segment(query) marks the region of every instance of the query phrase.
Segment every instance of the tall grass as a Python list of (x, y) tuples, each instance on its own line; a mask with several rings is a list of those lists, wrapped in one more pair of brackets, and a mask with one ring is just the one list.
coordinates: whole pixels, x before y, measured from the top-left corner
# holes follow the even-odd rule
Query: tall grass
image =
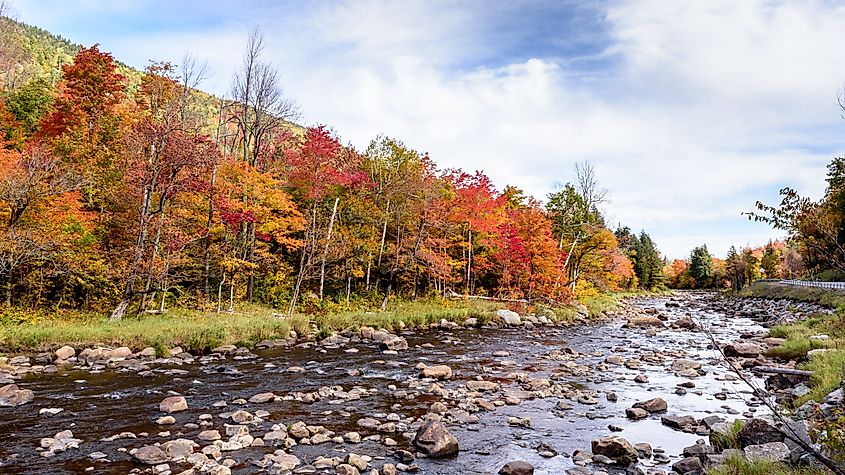
[(742, 457), (736, 456), (731, 456), (726, 458), (722, 465), (711, 468), (707, 471), (708, 475), (823, 475), (829, 473), (822, 469), (806, 467), (798, 467), (776, 462), (763, 460), (753, 461), (749, 461)]

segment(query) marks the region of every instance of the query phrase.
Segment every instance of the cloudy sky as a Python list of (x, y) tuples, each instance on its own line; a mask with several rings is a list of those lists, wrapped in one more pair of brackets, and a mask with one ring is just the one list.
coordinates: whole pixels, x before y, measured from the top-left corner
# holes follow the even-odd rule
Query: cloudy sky
[(126, 63), (141, 68), (150, 60), (178, 61), (187, 50), (208, 63), (211, 75), (203, 87), (224, 94), (238, 64), (248, 32), (257, 25), (266, 34), (267, 58), (279, 67), (288, 95), (300, 103), (305, 124), (327, 123), (350, 143), (363, 148), (378, 133), (396, 137), (415, 149), (428, 152), (441, 166), (485, 170), (500, 187), (512, 183), (538, 198), (573, 178), (573, 163), (590, 160), (612, 199), (606, 210), (610, 222), (648, 230), (668, 257), (682, 257), (701, 242), (722, 256), (730, 245), (760, 244), (779, 234), (741, 217), (759, 199), (776, 203), (778, 189), (789, 184), (816, 198), (824, 191), (825, 164), (845, 149), (845, 124), (836, 99), (845, 79), (845, 50), (841, 40), (845, 25), (845, 5), (835, 1), (689, 0), (549, 1), (435, 0), (241, 1), (11, 0), (19, 18), (85, 45), (97, 43)]

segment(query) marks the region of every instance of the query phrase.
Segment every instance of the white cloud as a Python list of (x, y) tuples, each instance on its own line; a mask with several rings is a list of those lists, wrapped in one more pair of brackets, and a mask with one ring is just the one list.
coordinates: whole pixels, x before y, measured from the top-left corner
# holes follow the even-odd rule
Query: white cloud
[(650, 0), (609, 2), (605, 14), (607, 31), (584, 34), (607, 34), (607, 49), (598, 55), (609, 63), (600, 70), (578, 71), (577, 62), (531, 53), (484, 67), (464, 66), (497, 49), (482, 27), (496, 15), (516, 13), (466, 2), (331, 1), (302, 11), (275, 7), (254, 15), (261, 6), (245, 7), (234, 20), (211, 31), (135, 31), (108, 40), (118, 58), (178, 58), (185, 49), (207, 59), (215, 75), (208, 85), (218, 92), (226, 89), (252, 19), (260, 21), (267, 36), (268, 56), (278, 65), (290, 94), (301, 104), (307, 122), (331, 124), (344, 138), (361, 147), (378, 134), (392, 135), (431, 155), (441, 166), (486, 170), (499, 185), (514, 184), (539, 197), (571, 178), (573, 163), (589, 158), (614, 199), (608, 216), (635, 229), (646, 228), (669, 257), (685, 256), (693, 246), (707, 241), (714, 252), (722, 255), (730, 245), (761, 242), (780, 234), (740, 217), (759, 199), (775, 202), (777, 189), (788, 184), (817, 197), (823, 191), (824, 165), (845, 146), (837, 131), (843, 126), (835, 95), (845, 79), (845, 50), (838, 43), (845, 26), (845, 8), (822, 1), (707, 0), (688, 2)]

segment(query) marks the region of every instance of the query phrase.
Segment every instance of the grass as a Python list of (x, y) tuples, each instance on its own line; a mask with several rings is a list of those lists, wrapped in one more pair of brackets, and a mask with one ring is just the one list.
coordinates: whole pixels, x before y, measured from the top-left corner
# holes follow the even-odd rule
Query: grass
[(840, 384), (845, 375), (845, 349), (836, 349), (836, 350), (824, 352), (814, 355), (809, 361), (802, 365), (802, 369), (812, 371), (811, 385), (810, 392), (798, 401), (798, 405), (802, 404), (810, 400), (820, 401), (831, 392), (835, 390)]
[(815, 468), (791, 466), (786, 464), (769, 461), (749, 461), (744, 458), (735, 456), (731, 456), (726, 458), (723, 464), (714, 467), (707, 470), (708, 475), (823, 475), (829, 473), (824, 470)]
[(726, 449), (740, 449), (740, 444), (738, 440), (738, 434), (744, 425), (744, 421), (740, 419), (736, 419), (728, 428), (728, 432), (712, 432), (710, 435), (710, 439), (711, 445), (715, 448), (718, 453)]
[[(234, 314), (175, 308), (161, 314), (143, 315), (139, 318), (129, 317), (114, 323), (101, 314), (73, 312), (55, 313), (29, 312), (12, 309), (0, 314), (0, 351), (12, 353), (49, 351), (66, 344), (77, 348), (97, 346), (126, 346), (136, 351), (152, 346), (161, 355), (176, 345), (195, 353), (204, 353), (223, 344), (252, 347), (259, 341), (288, 338), (293, 330), (298, 338), (325, 338), (336, 332), (367, 326), (395, 331), (407, 328), (422, 328), (446, 320), (460, 325), (469, 318), (476, 318), (479, 325), (490, 322), (505, 304), (491, 301), (427, 299), (394, 303), (385, 310), (357, 310), (328, 312), (314, 315), (296, 315), (290, 318), (273, 317), (274, 309), (242, 303)], [(522, 313), (532, 312), (558, 323), (573, 323), (577, 314), (575, 307), (529, 307), (519, 305), (512, 309)], [(589, 315), (595, 317), (618, 308), (622, 298), (635, 294), (608, 294), (583, 299)]]
[(337, 331), (356, 330), (364, 325), (392, 330), (422, 327), (445, 320), (460, 323), (471, 317), (477, 318), (481, 324), (489, 322), (502, 305), (488, 302), (431, 300), (401, 303), (391, 306), (385, 311), (353, 311), (313, 316), (297, 315), (291, 318), (272, 317), (273, 309), (252, 305), (241, 305), (238, 312), (232, 314), (183, 309), (172, 309), (163, 314), (144, 315), (139, 318), (129, 317), (113, 322), (101, 315), (90, 313), (74, 313), (31, 316), (25, 321), (10, 319), (0, 319), (0, 351), (13, 353), (47, 351), (67, 344), (77, 348), (97, 346), (126, 346), (137, 351), (151, 346), (160, 354), (177, 345), (188, 351), (202, 353), (224, 344), (251, 347), (261, 340), (286, 339), (293, 330), (300, 337), (314, 336), (324, 338)]
[[(761, 282), (747, 287), (738, 294), (742, 296), (769, 298), (785, 298), (824, 305), (835, 309), (832, 313), (814, 315), (800, 322), (772, 327), (769, 332), (770, 336), (785, 339), (784, 343), (771, 349), (768, 354), (774, 357), (789, 360), (804, 361), (799, 367), (813, 372), (809, 393), (795, 402), (797, 406), (811, 400), (820, 401), (829, 393), (837, 388), (844, 377), (845, 359), (845, 293), (824, 289), (786, 286), (774, 283)], [(828, 348), (834, 350), (820, 353), (808, 359), (807, 355), (810, 350)], [(811, 340), (809, 336), (825, 334), (831, 338), (825, 341)]]

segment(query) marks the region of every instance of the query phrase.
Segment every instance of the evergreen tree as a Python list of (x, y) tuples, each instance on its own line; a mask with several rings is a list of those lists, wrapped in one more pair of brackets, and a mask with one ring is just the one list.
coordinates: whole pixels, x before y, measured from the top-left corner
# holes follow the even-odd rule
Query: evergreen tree
[(663, 284), (662, 265), (662, 261), (654, 243), (648, 234), (642, 231), (636, 243), (636, 261), (634, 265), (635, 271), (641, 288), (646, 289), (653, 289), (658, 287)]
[(703, 287), (709, 285), (713, 274), (712, 263), (712, 258), (705, 244), (693, 249), (690, 260), (689, 269), (689, 274), (696, 282), (696, 287)]

